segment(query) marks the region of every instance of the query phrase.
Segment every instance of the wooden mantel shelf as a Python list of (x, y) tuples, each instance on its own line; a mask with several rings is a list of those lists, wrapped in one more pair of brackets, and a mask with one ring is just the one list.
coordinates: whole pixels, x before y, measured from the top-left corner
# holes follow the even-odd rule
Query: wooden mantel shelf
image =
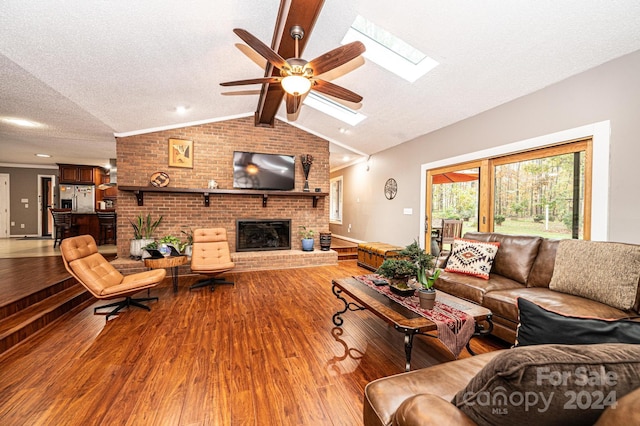
[(262, 203), (263, 207), (267, 207), (267, 201), (270, 196), (277, 197), (307, 197), (312, 198), (313, 207), (316, 208), (319, 199), (328, 196), (328, 193), (322, 192), (300, 192), (286, 191), (266, 190), (268, 191), (258, 190), (225, 189), (187, 188), (161, 187), (145, 186), (118, 186), (118, 190), (132, 192), (136, 195), (138, 206), (144, 206), (144, 193), (183, 193), (202, 194), (204, 198), (204, 204), (207, 208), (210, 204), (210, 195), (241, 196), (262, 196)]

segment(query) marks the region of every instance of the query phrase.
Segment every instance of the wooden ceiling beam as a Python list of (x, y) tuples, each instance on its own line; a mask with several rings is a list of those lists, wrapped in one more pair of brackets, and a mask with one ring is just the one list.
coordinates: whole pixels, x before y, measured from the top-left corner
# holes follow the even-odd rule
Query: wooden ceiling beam
[[(302, 55), (323, 5), (325, 0), (281, 0), (271, 47), (278, 52), (280, 56), (286, 59), (295, 57), (295, 43), (290, 34), (291, 28), (296, 25), (302, 27), (305, 33), (303, 38), (299, 42), (299, 55)], [(284, 96), (284, 92), (280, 84), (263, 84), (255, 116), (255, 125), (263, 127), (273, 127), (276, 115)], [(279, 76), (279, 70), (268, 64), (265, 70), (265, 76)]]

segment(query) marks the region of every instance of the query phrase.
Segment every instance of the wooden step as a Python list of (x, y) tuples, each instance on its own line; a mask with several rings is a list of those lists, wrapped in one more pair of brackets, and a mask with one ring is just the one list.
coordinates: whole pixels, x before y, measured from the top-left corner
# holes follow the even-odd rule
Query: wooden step
[(91, 294), (82, 286), (76, 282), (75, 284), (56, 293), (47, 298), (22, 309), (0, 321), (0, 353), (4, 352), (27, 338), (53, 322), (60, 317), (82, 303), (92, 298)]

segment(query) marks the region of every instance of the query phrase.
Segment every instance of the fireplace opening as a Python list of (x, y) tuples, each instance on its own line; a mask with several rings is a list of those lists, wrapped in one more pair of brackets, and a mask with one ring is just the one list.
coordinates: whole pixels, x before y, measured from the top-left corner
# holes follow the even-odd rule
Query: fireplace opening
[(291, 220), (243, 220), (236, 220), (236, 251), (255, 251), (278, 250), (287, 250), (291, 249)]

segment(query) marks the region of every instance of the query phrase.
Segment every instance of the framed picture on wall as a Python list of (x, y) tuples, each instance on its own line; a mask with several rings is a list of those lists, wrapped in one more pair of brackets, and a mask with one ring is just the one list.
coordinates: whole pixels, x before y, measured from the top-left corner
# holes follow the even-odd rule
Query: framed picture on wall
[(169, 167), (176, 167), (193, 168), (193, 141), (189, 140), (169, 139)]

